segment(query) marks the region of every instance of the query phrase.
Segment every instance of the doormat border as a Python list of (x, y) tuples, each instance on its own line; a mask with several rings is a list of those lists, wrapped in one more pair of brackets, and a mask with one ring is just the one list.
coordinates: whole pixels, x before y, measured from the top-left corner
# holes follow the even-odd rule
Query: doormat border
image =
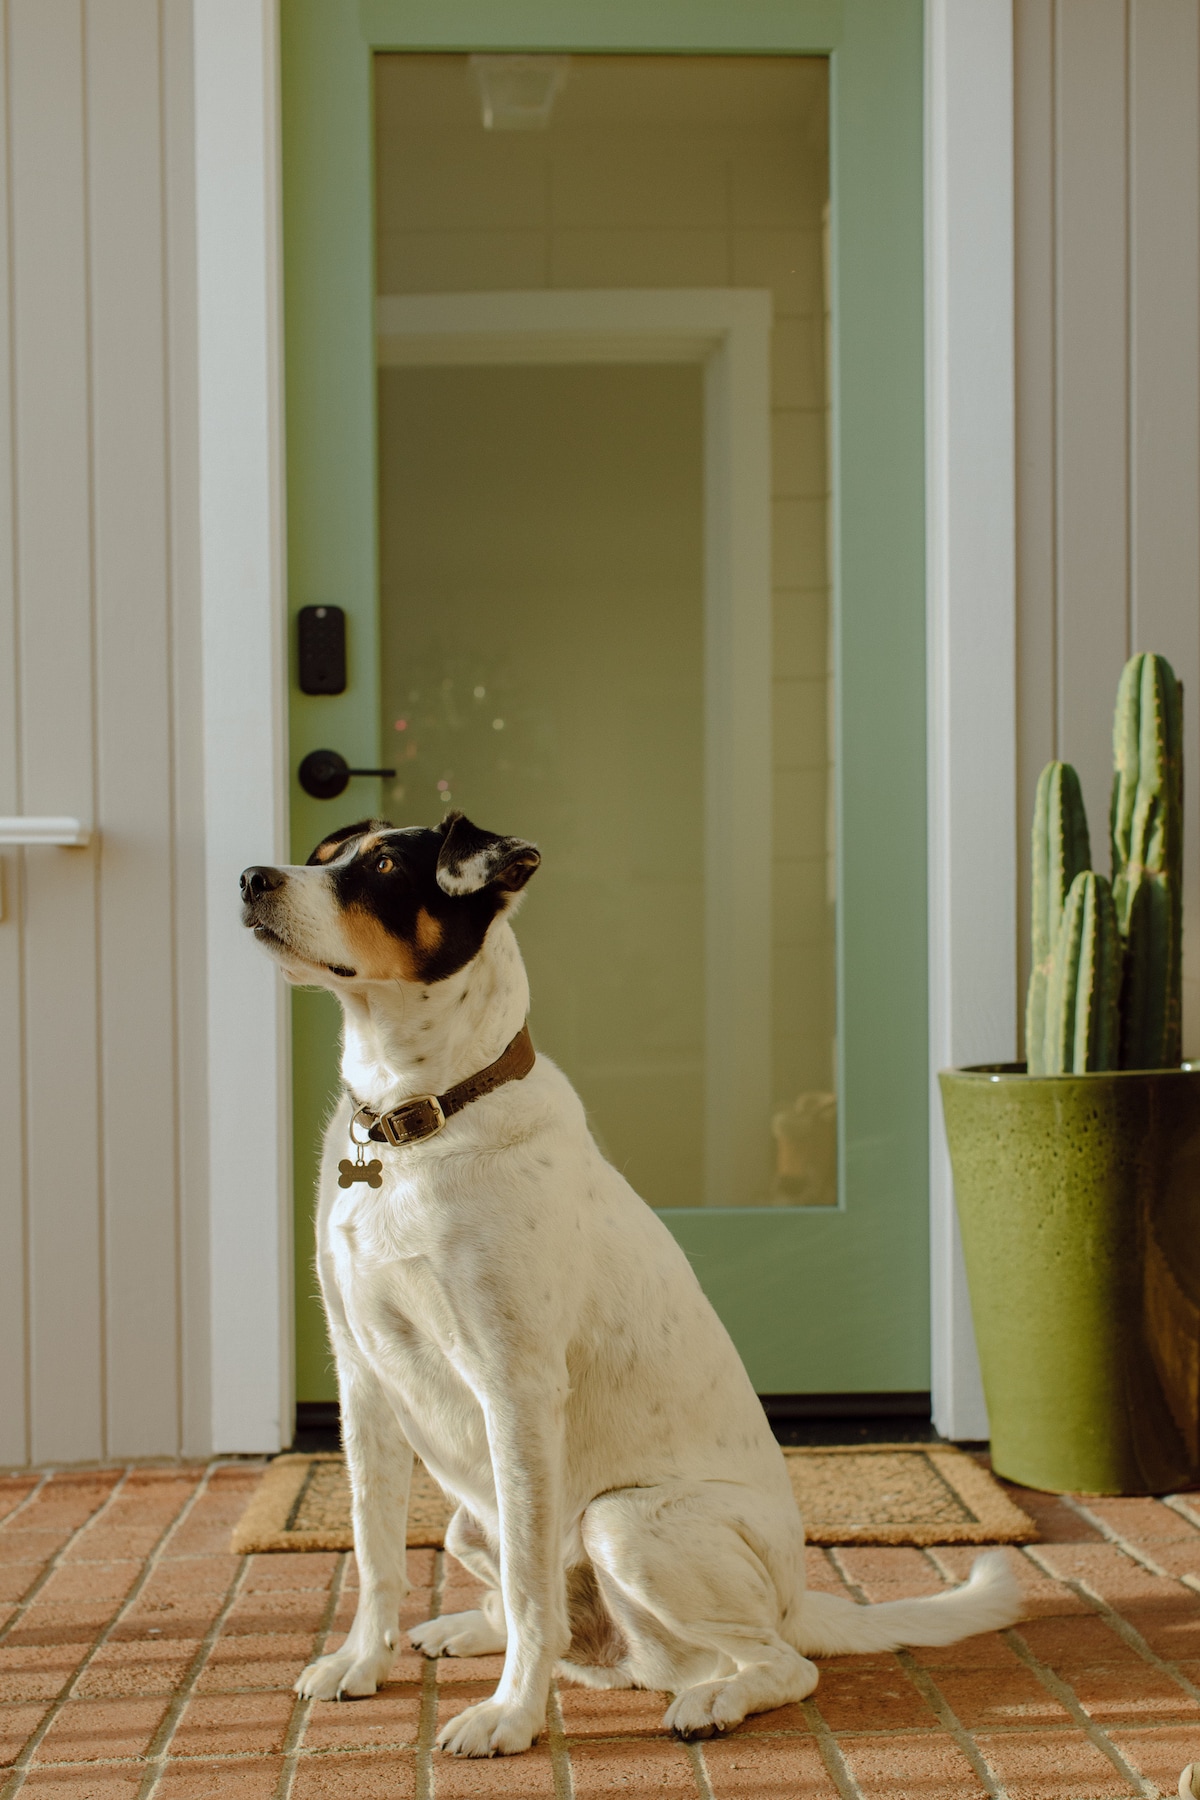
[[(993, 1476), (968, 1454), (951, 1445), (900, 1443), (896, 1444), (783, 1447), (785, 1459), (887, 1454), (924, 1457), (972, 1518), (961, 1521), (806, 1522), (806, 1541), (813, 1545), (924, 1545), (1026, 1543), (1038, 1541), (1038, 1527), (1003, 1491)], [(350, 1524), (316, 1530), (289, 1530), (316, 1464), (345, 1461), (337, 1452), (281, 1454), (271, 1462), (232, 1533), (231, 1550), (236, 1554), (283, 1551), (341, 1551), (354, 1548)], [(450, 1504), (419, 1461), (415, 1466), (407, 1539), (408, 1548), (441, 1548)]]

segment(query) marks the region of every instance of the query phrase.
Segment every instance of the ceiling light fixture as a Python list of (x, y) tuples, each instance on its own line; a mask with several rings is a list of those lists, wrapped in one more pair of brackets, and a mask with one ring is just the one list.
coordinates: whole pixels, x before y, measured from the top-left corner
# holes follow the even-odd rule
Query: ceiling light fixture
[(482, 121), (485, 129), (497, 131), (540, 130), (548, 126), (555, 101), (565, 82), (570, 60), (568, 55), (502, 55), (474, 54), (469, 57), (470, 68), (479, 90), (482, 106)]

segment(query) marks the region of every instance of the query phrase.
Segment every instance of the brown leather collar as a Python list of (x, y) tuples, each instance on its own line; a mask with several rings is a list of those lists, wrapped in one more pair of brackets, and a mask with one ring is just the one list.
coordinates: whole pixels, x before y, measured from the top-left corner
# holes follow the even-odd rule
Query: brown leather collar
[[(442, 1094), (416, 1096), (381, 1115), (364, 1106), (359, 1107), (351, 1120), (351, 1138), (354, 1143), (373, 1141), (400, 1147), (431, 1137), (441, 1130), (449, 1118), (473, 1101), (510, 1081), (523, 1079), (534, 1067), (535, 1053), (526, 1022), (497, 1059), (480, 1071), (452, 1086)], [(361, 1139), (355, 1136), (355, 1125), (367, 1135)]]

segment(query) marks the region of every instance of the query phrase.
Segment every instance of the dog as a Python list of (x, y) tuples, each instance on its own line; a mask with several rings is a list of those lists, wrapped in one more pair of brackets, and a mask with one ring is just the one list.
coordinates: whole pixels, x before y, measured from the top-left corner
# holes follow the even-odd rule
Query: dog
[(569, 1080), (524, 1034), (529, 988), (510, 920), (540, 857), (533, 843), (483, 830), (453, 812), (434, 830), (363, 821), (326, 837), (304, 866), (250, 868), (242, 874), (243, 920), (292, 982), (330, 988), (344, 1009), (343, 1097), (327, 1128), (319, 1185), (318, 1268), (338, 1375), (360, 1589), (355, 1621), (343, 1647), (312, 1662), (295, 1683), (298, 1694), (328, 1700), (372, 1694), (390, 1671), (406, 1589), (406, 1508), (414, 1451), (456, 1504), (445, 1545), (486, 1588), (480, 1608), (425, 1621), (408, 1634), (427, 1657), (505, 1654), (498, 1689), (442, 1727), (438, 1747), (468, 1757), (524, 1752), (543, 1729), (552, 1674), (599, 1688), (640, 1687), (672, 1694), (663, 1725), (686, 1740), (732, 1729), (749, 1714), (805, 1699), (819, 1681), (812, 1656), (940, 1644), (1016, 1622), (1017, 1586), (1000, 1552), (981, 1555), (965, 1585), (941, 1595), (869, 1606), (805, 1588), (803, 1528), (781, 1453), (736, 1351), (669, 1230), (600, 1153)]

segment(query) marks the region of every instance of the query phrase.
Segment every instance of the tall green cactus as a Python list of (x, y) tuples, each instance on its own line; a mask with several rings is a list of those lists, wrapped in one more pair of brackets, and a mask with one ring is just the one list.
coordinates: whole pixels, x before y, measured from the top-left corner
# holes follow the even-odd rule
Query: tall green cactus
[(1119, 1036), (1118, 1000), (1122, 962), (1122, 942), (1110, 883), (1104, 876), (1085, 869), (1072, 881), (1052, 953), (1046, 997), (1042, 1071), (1047, 1074), (1109, 1070), (1116, 1066)]
[(1178, 1067), (1181, 1056), (1182, 871), (1182, 689), (1165, 657), (1141, 653), (1128, 661), (1120, 678), (1114, 722), (1114, 778), (1111, 807), (1112, 884), (1091, 871), (1087, 823), (1078, 778), (1069, 764), (1050, 763), (1039, 778), (1033, 833), (1033, 962), (1025, 1021), (1030, 1074)]
[(1125, 947), (1121, 1000), (1120, 1068), (1143, 1069), (1178, 1066), (1181, 1058), (1182, 966), (1182, 690), (1167, 660), (1159, 655), (1141, 654), (1129, 660), (1120, 679), (1114, 723), (1114, 777), (1110, 817), (1114, 898)]
[(1053, 761), (1042, 771), (1037, 788), (1032, 841), (1033, 893), (1032, 970), (1027, 999), (1026, 1034), (1029, 1073), (1038, 1075), (1051, 1072), (1046, 1063), (1046, 1017), (1047, 995), (1052, 957), (1068, 895), (1079, 873), (1088, 869), (1091, 861), (1087, 820), (1078, 777), (1072, 765)]

